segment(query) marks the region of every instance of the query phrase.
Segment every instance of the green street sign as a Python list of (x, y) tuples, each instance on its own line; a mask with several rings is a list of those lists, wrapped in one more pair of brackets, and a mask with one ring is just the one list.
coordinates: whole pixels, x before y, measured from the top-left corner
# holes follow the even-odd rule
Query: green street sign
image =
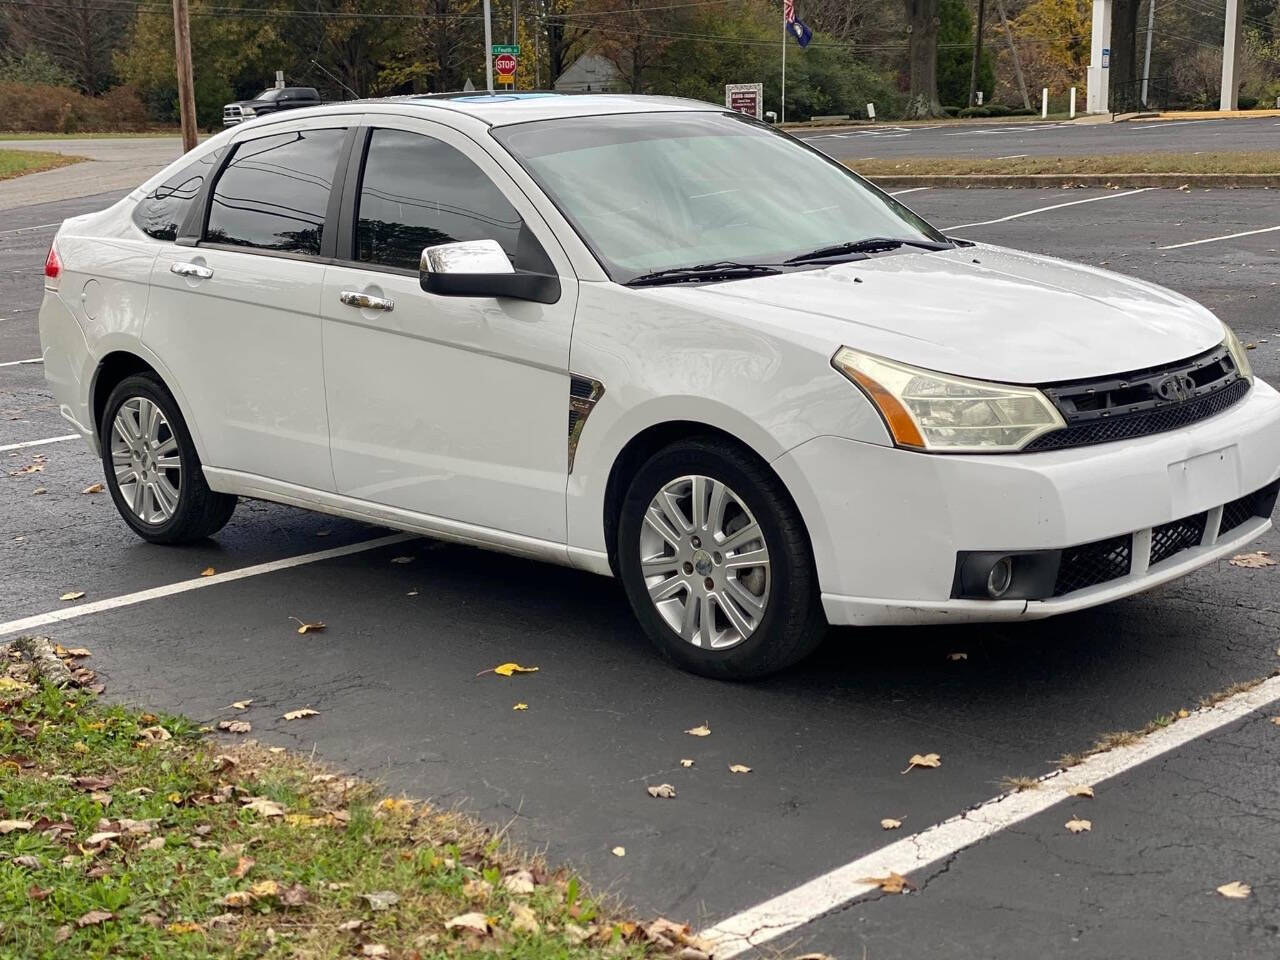
[(494, 56), (506, 54), (518, 57), (520, 54), (520, 45), (516, 44), (509, 44), (505, 45), (499, 44), (493, 44), (491, 47), (491, 52)]

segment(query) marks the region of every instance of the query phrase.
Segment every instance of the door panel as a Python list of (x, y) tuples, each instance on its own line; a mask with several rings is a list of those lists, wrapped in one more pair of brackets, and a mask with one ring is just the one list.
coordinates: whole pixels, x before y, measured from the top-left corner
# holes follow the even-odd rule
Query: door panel
[[(525, 199), (494, 185), (506, 175), (484, 153), (446, 130), (431, 138), (404, 131), (379, 139), (384, 130), (374, 130), (360, 195), (365, 216), (355, 216), (354, 254), (368, 263), (328, 267), (323, 294), (325, 377), (329, 400), (330, 440), (338, 492), (418, 512), (559, 543), (564, 542), (569, 382), (567, 369), (576, 284), (564, 264), (561, 301), (550, 305), (505, 299), (444, 297), (427, 294), (404, 268), (417, 262), (422, 245), (483, 237), (497, 239), (515, 258), (536, 248), (545, 263), (546, 255), (526, 222), (534, 214)], [(391, 310), (369, 307), (343, 294), (361, 294), (393, 303)]]

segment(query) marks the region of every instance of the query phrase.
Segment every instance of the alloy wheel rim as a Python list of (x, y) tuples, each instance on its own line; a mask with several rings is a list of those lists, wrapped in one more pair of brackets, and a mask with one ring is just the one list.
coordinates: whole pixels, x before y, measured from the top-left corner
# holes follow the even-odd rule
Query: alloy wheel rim
[(179, 503), (182, 478), (182, 468), (178, 443), (171, 426), (158, 405), (146, 397), (131, 397), (120, 406), (114, 419), (111, 435), (111, 457), (116, 484), (124, 501), (134, 515), (147, 524), (163, 524), (173, 517)]
[(727, 485), (707, 476), (691, 475), (672, 480), (655, 495), (645, 513), (639, 540), (641, 573), (651, 602), (666, 624), (685, 641), (701, 649), (724, 650), (742, 643), (759, 628), (769, 601), (770, 559), (763, 531), (743, 500)]

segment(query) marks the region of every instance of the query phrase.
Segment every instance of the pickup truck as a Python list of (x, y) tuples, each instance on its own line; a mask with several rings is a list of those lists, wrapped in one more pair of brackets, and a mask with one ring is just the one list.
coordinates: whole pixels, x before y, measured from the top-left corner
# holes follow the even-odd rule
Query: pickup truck
[(233, 102), (223, 106), (223, 121), (224, 127), (232, 126), (260, 115), (294, 108), (319, 105), (322, 101), (316, 89), (309, 87), (268, 88), (251, 100)]

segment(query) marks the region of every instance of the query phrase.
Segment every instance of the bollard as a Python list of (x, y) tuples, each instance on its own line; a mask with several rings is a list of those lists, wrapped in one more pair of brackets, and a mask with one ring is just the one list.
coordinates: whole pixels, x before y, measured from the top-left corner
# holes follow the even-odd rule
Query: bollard
[(1049, 92), (1047, 87), (1042, 89), (1042, 119), (1047, 118), (1048, 110), (1048, 102)]
[(1073, 86), (1070, 90), (1069, 119), (1074, 119), (1076, 115), (1076, 104), (1077, 88)]

